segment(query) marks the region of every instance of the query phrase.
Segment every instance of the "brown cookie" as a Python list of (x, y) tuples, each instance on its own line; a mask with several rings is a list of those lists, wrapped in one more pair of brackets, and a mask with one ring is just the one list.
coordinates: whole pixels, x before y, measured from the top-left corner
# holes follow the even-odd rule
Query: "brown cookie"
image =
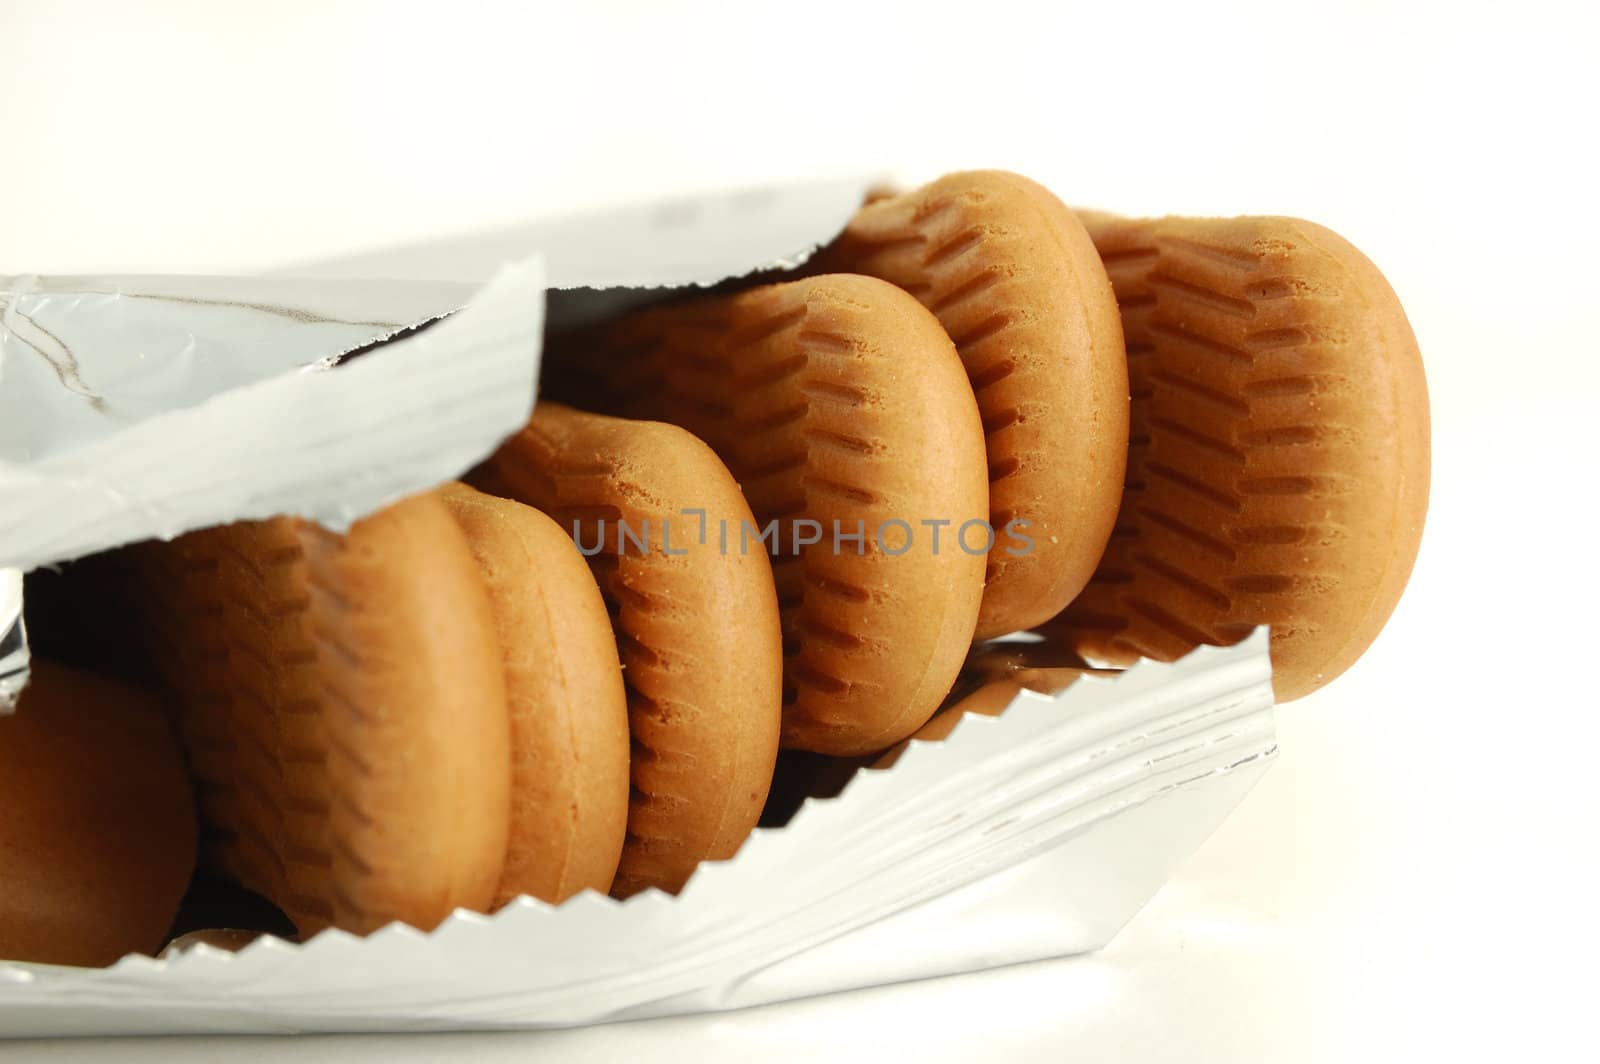
[(997, 530), (1024, 520), (1032, 549), (1019, 555), (997, 550), (990, 555), (977, 637), (983, 639), (1035, 625), (1054, 615), (1082, 590), (1106, 546), (1121, 493), (1128, 425), (1128, 381), (1117, 308), (1103, 267), (1083, 226), (1055, 196), (1038, 184), (1009, 172), (981, 171), (951, 174), (912, 192), (872, 200), (857, 213), (841, 236), (818, 256), (812, 268), (869, 274), (890, 281), (916, 296), (937, 316), (961, 355), (982, 415), (988, 457), (990, 522)]
[(482, 489), (539, 507), (571, 534), (587, 557), (611, 612), (626, 685), (632, 744), (632, 786), (627, 835), (612, 892), (622, 897), (649, 887), (680, 890), (700, 861), (731, 857), (755, 826), (770, 786), (781, 718), (781, 640), (770, 563), (759, 545), (746, 551), (719, 548), (719, 527), (754, 524), (749, 508), (729, 472), (706, 445), (679, 427), (582, 413), (551, 403), (540, 403), (530, 424), (510, 439), (473, 476)]
[(490, 603), (467, 540), (440, 496), (427, 493), (401, 501), (357, 523), (344, 536), (292, 517), (235, 524), (137, 548), (153, 656), (183, 704), (177, 722), (198, 784), (207, 856), (216, 867), (281, 907), (304, 936), (330, 925), (364, 934), (395, 920), (430, 930), (458, 907), (485, 911), (493, 901), (506, 855), (511, 778), (505, 681)]
[(1430, 455), (1428, 402), (1422, 365), (1412, 330), (1392, 289), (1373, 265), (1348, 242), (1318, 225), (1287, 218), (1129, 220), (1096, 215), (1084, 218), (1112, 277), (1123, 316), (1134, 401), (1129, 467), (1119, 521), (1105, 558), (1085, 592), (1049, 628), (1087, 656), (1121, 664), (1142, 656), (1171, 661), (1202, 643), (1235, 643), (1255, 625), (1270, 623), (1276, 697), (1284, 701), (1305, 695), (1346, 669), (1372, 641), (1399, 599), (1418, 549), (1428, 496)]
[(975, 402), (956, 352), (935, 318), (903, 291), (873, 278), (832, 274), (652, 308), (566, 346), (555, 354), (556, 377), (612, 413), (678, 423), (710, 443), (736, 477), (758, 522), (775, 530), (773, 565), (786, 640), (784, 745), (837, 755), (874, 753), (913, 732), (938, 708), (970, 645), (981, 597), (985, 560), (1022, 546), (989, 525), (982, 433)]
[(108, 679), (34, 659), (30, 681), (13, 716), (0, 717), (0, 959), (84, 966), (107, 966), (130, 952), (155, 954), (172, 925), (196, 864), (196, 820), (189, 784), (176, 741), (160, 709), (143, 692)]
[(607, 608), (590, 570), (570, 538), (552, 519), (529, 506), (453, 483), (441, 489), (441, 495), (465, 533), (487, 588), (505, 664), (512, 770), (509, 845), (495, 902), (497, 906), (523, 893), (554, 904), (587, 887), (605, 894), (614, 879), (627, 825), (629, 786), (629, 726), (621, 666)]

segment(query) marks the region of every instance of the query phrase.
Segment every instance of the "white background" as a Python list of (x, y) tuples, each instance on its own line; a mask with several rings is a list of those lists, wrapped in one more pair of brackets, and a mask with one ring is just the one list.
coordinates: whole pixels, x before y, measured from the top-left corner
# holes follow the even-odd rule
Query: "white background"
[(1600, 19), (1593, 4), (1288, 5), (1158, 4), (907, 6), (807, 3), (528, 9), (436, 1), (414, 12), (383, 4), (0, 3), (0, 272), (235, 270), (581, 206), (764, 181), (882, 169), (910, 182), (956, 167), (1007, 166), (1045, 181), (1070, 202), (1128, 212), (1297, 213), (1340, 229), (1384, 269), (1407, 305), (1428, 365), (1435, 424), (1435, 495), (1416, 576), (1392, 623), (1368, 656), (1330, 689), (1281, 710), (1282, 758), (1236, 814), (1108, 950), (1098, 955), (712, 1017), (527, 1036), (11, 1045), (0, 1053), (47, 1059), (208, 1059), (229, 1051), (253, 1059), (618, 1059), (625, 1054), (692, 1059), (1016, 1056), (1340, 1060), (1512, 1052), (1536, 1058), (1592, 1052), (1597, 749), (1595, 464), (1600, 455), (1600, 230), (1594, 150), (1600, 95)]

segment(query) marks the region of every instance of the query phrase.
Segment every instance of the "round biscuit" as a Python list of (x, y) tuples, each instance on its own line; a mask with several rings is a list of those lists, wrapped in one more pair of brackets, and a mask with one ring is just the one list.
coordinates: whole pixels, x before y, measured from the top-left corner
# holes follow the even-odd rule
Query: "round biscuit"
[(1428, 500), (1430, 451), (1427, 389), (1417, 343), (1395, 293), (1373, 264), (1346, 240), (1313, 223), (1282, 217), (1134, 220), (1089, 214), (1084, 217), (1114, 283), (1123, 318), (1133, 390), (1129, 469), (1118, 524), (1105, 558), (1084, 594), (1046, 628), (1088, 657), (1122, 664), (1140, 657), (1173, 660), (1201, 643), (1234, 643), (1256, 625), (1270, 624), (1275, 691), (1280, 702), (1304, 696), (1345, 670), (1376, 637), (1404, 588), (1418, 549)]
[(904, 291), (877, 279), (843, 274), (812, 277), (648, 309), (557, 352), (558, 380), (614, 413), (673, 422), (705, 439), (729, 465), (762, 528), (774, 528), (773, 565), (785, 639), (784, 745), (834, 755), (872, 754), (908, 736), (936, 710), (959, 670), (977, 623), (986, 560), (1020, 547), (990, 526), (979, 411), (953, 346), (936, 319)]
[(754, 523), (749, 508), (725, 466), (701, 440), (673, 425), (605, 417), (541, 401), (528, 425), (504, 443), (472, 477), (483, 490), (537, 506), (569, 532), (587, 558), (610, 610), (626, 688), (631, 736), (631, 789), (627, 833), (612, 893), (623, 897), (651, 887), (675, 893), (702, 861), (732, 857), (756, 824), (771, 783), (780, 722), (781, 643), (771, 568), (764, 551), (719, 550), (718, 528)]
[(990, 522), (998, 530), (1015, 522), (1032, 543), (1026, 553), (991, 552), (976, 637), (985, 639), (1038, 624), (1056, 614), (1082, 590), (1107, 545), (1122, 488), (1128, 425), (1128, 383), (1121, 328), (1109, 280), (1084, 227), (1054, 194), (1031, 180), (999, 170), (952, 173), (916, 190), (869, 201), (809, 268), (870, 274), (905, 288), (933, 312), (951, 337), (966, 369), (981, 413), (988, 463)]
[(172, 925), (196, 864), (196, 822), (194, 804), (178, 744), (159, 707), (144, 692), (109, 679), (34, 658), (29, 682), (13, 715), (0, 719), (0, 959), (103, 967), (130, 953), (156, 954)]
[(615, 875), (626, 830), (629, 792), (629, 728), (622, 672), (606, 604), (585, 561), (565, 532), (548, 516), (522, 503), (485, 494), (457, 482), (439, 492), (466, 535), (488, 591), (504, 661), (511, 748), (511, 805), (508, 849), (494, 905), (500, 905), (523, 893), (555, 904), (585, 888), (607, 893)]
[(467, 541), (442, 499), (431, 491), (402, 500), (358, 522), (343, 535), (293, 517), (238, 523), (136, 548), (147, 631), (156, 665), (179, 696), (178, 730), (197, 781), (206, 855), (213, 866), (281, 907), (304, 937), (330, 925), (365, 934), (395, 920), (430, 930), (459, 907), (487, 911), (493, 899), (506, 855), (510, 794), (509, 728), (503, 669), (488, 597)]

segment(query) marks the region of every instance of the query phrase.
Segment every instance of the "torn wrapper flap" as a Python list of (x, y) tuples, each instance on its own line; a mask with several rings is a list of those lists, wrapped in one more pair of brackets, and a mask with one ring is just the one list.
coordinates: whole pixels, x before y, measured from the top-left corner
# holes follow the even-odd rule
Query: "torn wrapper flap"
[(460, 313), (336, 368), (341, 355), (450, 314), (468, 302), (472, 289), (457, 285), (194, 278), (16, 278), (0, 294), (0, 500), (0, 565), (26, 570), (150, 536), (164, 537), (229, 520), (293, 513), (340, 526), (405, 492), (452, 475), (526, 418), (535, 386), (543, 300), (540, 268), (531, 262), (506, 270)]

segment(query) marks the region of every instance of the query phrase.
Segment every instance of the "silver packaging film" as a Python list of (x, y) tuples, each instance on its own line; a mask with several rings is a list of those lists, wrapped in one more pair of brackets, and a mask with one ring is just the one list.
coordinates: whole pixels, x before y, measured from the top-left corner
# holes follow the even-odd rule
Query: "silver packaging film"
[(106, 971), (0, 964), (0, 1031), (20, 1036), (132, 1033), (436, 1030), (567, 1026), (723, 1009), (1092, 950), (1108, 941), (1251, 787), (1276, 754), (1265, 630), (1232, 649), (1203, 648), (1173, 666), (1145, 662), (1114, 678), (1086, 678), (1054, 697), (1025, 692), (998, 718), (969, 714), (943, 742), (914, 741), (890, 770), (860, 772), (838, 798), (808, 801), (786, 827), (759, 829), (732, 860), (704, 865), (676, 898), (651, 890), (621, 902), (587, 891), (556, 908), (524, 897), (491, 916), (460, 911), (429, 935), (397, 924), (364, 939), (329, 930), (302, 946), (266, 936), (236, 953), (200, 945), (166, 960), (131, 956)]

